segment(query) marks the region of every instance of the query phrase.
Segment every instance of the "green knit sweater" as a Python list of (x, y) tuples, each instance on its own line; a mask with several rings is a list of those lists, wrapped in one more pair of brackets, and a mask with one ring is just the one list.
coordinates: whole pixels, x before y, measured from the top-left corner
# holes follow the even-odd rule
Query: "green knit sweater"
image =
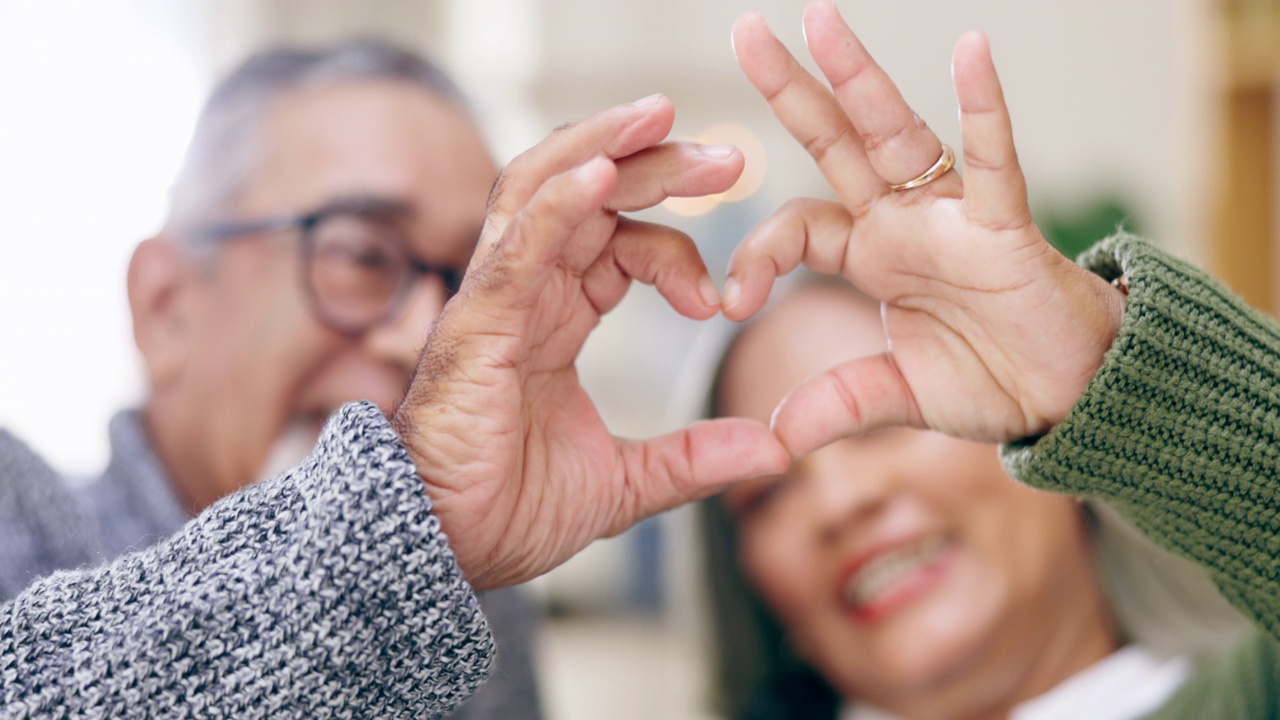
[(1122, 327), (1100, 370), (1066, 420), (1044, 436), (1004, 447), (1004, 460), (1013, 477), (1038, 488), (1104, 499), (1156, 542), (1204, 566), (1225, 596), (1261, 629), (1229, 653), (1203, 666), (1155, 718), (1280, 718), (1280, 490), (1280, 324), (1249, 307), (1200, 270), (1124, 234), (1098, 244), (1080, 262), (1108, 280), (1125, 275), (1129, 290)]

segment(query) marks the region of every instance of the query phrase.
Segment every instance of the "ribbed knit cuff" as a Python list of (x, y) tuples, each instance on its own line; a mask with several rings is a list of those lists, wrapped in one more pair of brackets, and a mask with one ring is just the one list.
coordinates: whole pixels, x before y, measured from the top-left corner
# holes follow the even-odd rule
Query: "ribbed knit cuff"
[(1205, 566), (1227, 597), (1274, 635), (1280, 630), (1280, 495), (1277, 491), (1280, 456), (1280, 331), (1273, 320), (1250, 308), (1205, 273), (1129, 235), (1122, 234), (1099, 243), (1080, 260), (1083, 266), (1109, 280), (1124, 274), (1129, 287), (1122, 327), (1097, 374), (1067, 418), (1043, 437), (1009, 444), (1002, 450), (1006, 467), (1015, 478), (1039, 488), (1106, 499), (1156, 542)]

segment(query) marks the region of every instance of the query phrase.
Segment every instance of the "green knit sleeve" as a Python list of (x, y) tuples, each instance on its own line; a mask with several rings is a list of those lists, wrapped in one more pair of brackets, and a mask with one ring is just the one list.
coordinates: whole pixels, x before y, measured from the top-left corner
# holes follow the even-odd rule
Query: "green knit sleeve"
[(1054, 491), (1103, 498), (1158, 543), (1204, 566), (1227, 598), (1275, 638), (1280, 633), (1280, 324), (1250, 308), (1203, 272), (1129, 235), (1120, 235), (1102, 242), (1082, 257), (1081, 264), (1107, 279), (1125, 275), (1130, 289), (1120, 333), (1084, 395), (1062, 423), (1043, 436), (1007, 445), (1003, 451), (1006, 467), (1014, 477), (1030, 485)]

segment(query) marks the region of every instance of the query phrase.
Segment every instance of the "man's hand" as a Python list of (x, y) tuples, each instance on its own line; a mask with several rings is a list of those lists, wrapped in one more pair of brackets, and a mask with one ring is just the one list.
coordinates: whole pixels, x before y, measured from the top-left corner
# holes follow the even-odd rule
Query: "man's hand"
[(597, 537), (616, 534), (645, 516), (712, 493), (727, 481), (785, 470), (788, 454), (764, 425), (743, 420), (706, 421), (657, 439), (639, 442), (612, 437), (579, 383), (574, 362), (589, 333), (622, 298), (632, 279), (653, 284), (681, 315), (704, 320), (719, 311), (719, 298), (690, 238), (672, 229), (621, 219), (617, 213), (649, 207), (672, 195), (691, 196), (725, 191), (739, 177), (744, 159), (735, 149), (663, 143), (675, 117), (669, 100), (657, 96), (611, 109), (559, 131), (512, 162), (496, 184), (484, 232), (461, 293), (448, 304), (433, 329), (406, 398), (393, 420), (428, 488), (434, 506), (466, 577), (478, 589), (529, 580), (561, 563)]
[(1041, 433), (1064, 418), (1098, 368), (1118, 329), (1123, 300), (1116, 289), (1067, 260), (1047, 243), (1031, 219), (1008, 114), (985, 37), (973, 32), (958, 41), (952, 67), (961, 113), (965, 178), (952, 171), (919, 188), (895, 192), (889, 187), (922, 175), (943, 153), (940, 141), (908, 106), (887, 74), (876, 64), (828, 0), (811, 3), (805, 14), (806, 43), (832, 89), (805, 72), (757, 14), (741, 17), (733, 30), (738, 63), (788, 130), (810, 152), (841, 201), (794, 200), (752, 232), (736, 252), (725, 291), (725, 315), (741, 320), (762, 307), (775, 277), (804, 264), (819, 272), (842, 275), (881, 302), (889, 352), (839, 366), (795, 389), (774, 412), (774, 428), (790, 452), (801, 455), (842, 436), (890, 425), (926, 427), (973, 440), (1006, 441)]

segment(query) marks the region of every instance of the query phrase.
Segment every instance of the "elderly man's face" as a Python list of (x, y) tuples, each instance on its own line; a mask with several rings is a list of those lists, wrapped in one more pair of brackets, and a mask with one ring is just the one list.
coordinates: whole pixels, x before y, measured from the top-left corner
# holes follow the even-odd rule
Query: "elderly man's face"
[[(162, 457), (193, 510), (263, 475), (286, 438), (301, 440), (293, 445), (309, 448), (325, 418), (341, 404), (358, 399), (372, 400), (387, 413), (394, 409), (405, 389), (431, 323), (447, 298), (439, 275), (423, 274), (400, 311), (360, 333), (340, 332), (318, 318), (304, 283), (299, 231), (286, 231), (226, 241), (219, 249), (210, 272), (192, 275), (186, 354), (174, 386), (154, 389), (172, 399), (153, 402), (148, 422)], [(237, 199), (228, 220), (251, 220), (306, 213), (337, 203), (400, 203), (410, 210), (401, 225), (408, 255), (427, 264), (465, 269), (483, 221), (487, 196), (497, 171), (476, 129), (460, 107), (409, 84), (386, 81), (352, 81), (296, 92), (282, 99), (269, 115), (262, 131), (256, 168)]]

